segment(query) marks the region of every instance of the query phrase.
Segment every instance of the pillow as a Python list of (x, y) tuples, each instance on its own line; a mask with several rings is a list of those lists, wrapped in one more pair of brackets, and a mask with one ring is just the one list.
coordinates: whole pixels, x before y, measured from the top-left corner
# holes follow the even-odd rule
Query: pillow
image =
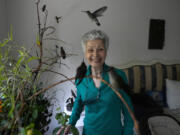
[(180, 108), (180, 81), (178, 81), (166, 79), (166, 89), (167, 93), (166, 91), (167, 97), (167, 103), (169, 108), (172, 109)]

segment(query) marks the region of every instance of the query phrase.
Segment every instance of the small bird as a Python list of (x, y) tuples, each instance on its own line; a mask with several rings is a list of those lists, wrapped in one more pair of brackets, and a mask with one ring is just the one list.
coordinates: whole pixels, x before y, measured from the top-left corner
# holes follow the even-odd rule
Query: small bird
[(92, 13), (88, 10), (89, 11), (83, 11), (81, 12), (85, 12), (91, 20), (95, 22), (97, 26), (100, 26), (101, 25), (98, 19), (98, 17), (104, 16), (102, 15), (104, 11), (105, 12), (107, 10), (107, 6), (104, 6), (96, 10)]
[(131, 96), (132, 92), (132, 91), (129, 86), (129, 85), (125, 83), (121, 76), (118, 75), (115, 70), (114, 67), (111, 67), (108, 73), (110, 82), (113, 88), (117, 89), (115, 90), (122, 89), (130, 96)]
[(66, 54), (64, 48), (62, 47), (61, 46), (60, 51), (61, 56), (64, 60), (66, 58)]
[(82, 80), (85, 76), (87, 69), (87, 67), (84, 61), (84, 58), (83, 61), (82, 61), (80, 66), (78, 67), (76, 71), (75, 82), (79, 79), (79, 83), (78, 81), (77, 85), (81, 83)]
[(62, 16), (58, 17), (59, 16), (55, 16), (55, 19), (58, 24), (59, 22), (60, 19), (61, 21)]
[(46, 5), (43, 5), (42, 10), (43, 13), (46, 9)]
[(75, 98), (76, 98), (76, 95), (72, 89), (71, 91), (71, 95)]

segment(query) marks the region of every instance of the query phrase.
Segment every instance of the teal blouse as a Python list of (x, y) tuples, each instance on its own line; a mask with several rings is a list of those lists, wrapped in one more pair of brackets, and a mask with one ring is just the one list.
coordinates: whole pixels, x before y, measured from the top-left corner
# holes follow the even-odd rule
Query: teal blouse
[[(133, 135), (133, 125), (134, 127), (133, 121), (128, 111), (125, 106), (115, 93), (111, 90), (112, 89), (102, 82), (99, 88), (96, 88), (92, 78), (84, 78), (80, 84), (76, 86), (77, 88), (77, 96), (74, 104), (72, 113), (70, 117), (69, 124), (74, 125), (75, 125), (77, 121), (80, 117), (80, 115), (83, 109), (85, 109), (85, 114), (83, 131), (83, 135)], [(109, 80), (108, 71), (110, 67), (105, 64), (103, 66), (102, 78), (108, 82), (110, 84)], [(130, 99), (128, 96), (124, 91), (119, 89), (119, 91), (132, 110), (133, 108)], [(125, 82), (127, 83), (127, 79), (125, 74), (122, 70), (118, 69), (115, 68), (115, 72), (122, 77)], [(83, 102), (90, 101), (93, 99), (98, 99), (96, 102), (91, 103), (84, 106)], [(86, 74), (87, 76), (91, 74), (91, 66), (89, 66)], [(124, 118), (122, 121), (121, 113), (122, 112)], [(97, 98), (97, 97), (99, 93), (99, 98)]]

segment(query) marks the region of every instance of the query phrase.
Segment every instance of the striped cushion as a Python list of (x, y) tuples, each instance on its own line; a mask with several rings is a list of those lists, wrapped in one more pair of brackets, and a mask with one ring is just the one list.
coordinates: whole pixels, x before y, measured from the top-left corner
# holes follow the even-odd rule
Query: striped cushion
[(165, 89), (165, 79), (168, 78), (174, 80), (180, 80), (180, 64), (169, 65), (165, 65), (158, 63), (157, 63), (153, 65), (138, 65), (127, 68), (122, 70), (126, 73), (131, 89), (136, 93), (143, 92), (141, 91), (156, 90), (160, 91), (164, 89)]

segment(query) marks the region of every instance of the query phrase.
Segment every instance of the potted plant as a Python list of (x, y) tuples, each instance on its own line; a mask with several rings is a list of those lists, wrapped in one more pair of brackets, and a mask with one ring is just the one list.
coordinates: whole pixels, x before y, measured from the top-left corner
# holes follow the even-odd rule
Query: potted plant
[[(53, 26), (47, 26), (47, 21), (48, 11), (45, 4), (41, 7), (39, 5), (41, 0), (37, 0), (36, 4), (37, 8), (38, 24), (38, 34), (36, 39), (36, 43), (34, 49), (37, 55), (35, 56), (31, 55), (31, 52), (25, 49), (25, 47), (15, 46), (13, 38), (12, 29), (7, 39), (0, 43), (0, 134), (7, 135), (11, 134), (16, 135), (25, 135), (27, 134), (40, 135), (44, 133), (48, 130), (48, 125), (51, 120), (50, 118), (52, 114), (50, 108), (51, 104), (49, 98), (45, 97), (44, 92), (57, 85), (69, 80), (64, 74), (51, 70), (55, 64), (62, 64), (62, 60), (66, 59), (68, 56), (72, 56), (67, 54), (62, 46), (56, 44), (52, 45), (56, 50), (49, 53), (53, 54), (49, 57), (45, 57), (44, 52), (45, 48), (44, 43), (47, 40), (55, 40), (59, 42), (64, 42), (58, 39), (52, 38), (51, 34), (54, 33), (55, 29)], [(41, 76), (46, 72), (55, 73), (62, 76), (67, 80), (58, 82), (46, 87), (40, 81)], [(40, 21), (40, 12), (42, 12), (44, 16), (44, 21)], [(34, 67), (31, 66), (31, 62), (36, 61), (37, 65)], [(18, 57), (14, 57), (15, 54)], [(49, 34), (49, 29), (51, 31)]]
[[(33, 60), (38, 59), (37, 57), (29, 56), (27, 51), (24, 47), (20, 47), (16, 46), (16, 47), (9, 45), (13, 40), (12, 31), (10, 36), (1, 43), (0, 44), (0, 101), (0, 133), (5, 134), (10, 134), (27, 133), (31, 128), (32, 132), (40, 133), (38, 134), (43, 133), (48, 130), (48, 126), (52, 113), (48, 110), (50, 106), (50, 101), (45, 97), (43, 93), (39, 95), (31, 100), (28, 100), (29, 96), (38, 91), (42, 88), (42, 83), (35, 82), (33, 77), (33, 73), (28, 64)], [(13, 57), (12, 52), (18, 55), (18, 57)]]

